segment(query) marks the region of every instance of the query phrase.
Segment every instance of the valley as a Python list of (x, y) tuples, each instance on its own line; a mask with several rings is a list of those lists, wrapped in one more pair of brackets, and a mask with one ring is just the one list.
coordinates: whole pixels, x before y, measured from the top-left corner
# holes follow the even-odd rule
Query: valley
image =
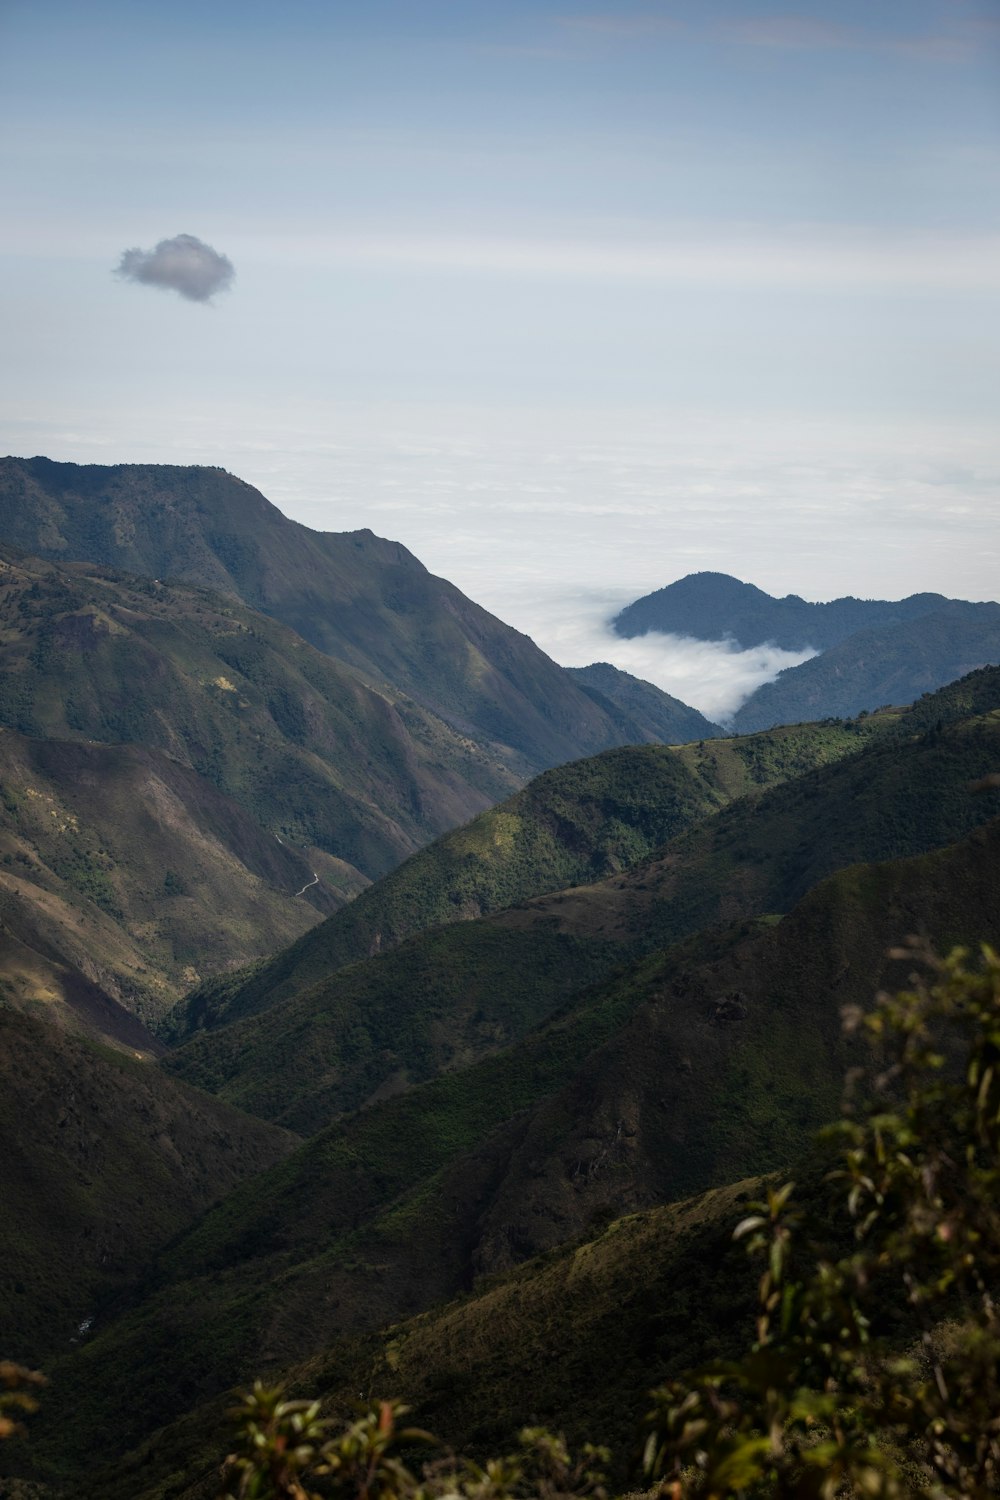
[(820, 653), (750, 696), (729, 732), (609, 663), (567, 670), (427, 570), (404, 548), (367, 532), (311, 533), (222, 469), (0, 462), (0, 1227), (1, 1355), (43, 1368), (50, 1382), (27, 1441), (0, 1444), (0, 1493), (46, 1500), (197, 1500), (214, 1496), (226, 1405), (257, 1375), (316, 1393), (340, 1416), (358, 1399), (400, 1396), (448, 1443), (480, 1455), (536, 1422), (628, 1451), (651, 1384), (745, 1347), (755, 1291), (731, 1225), (780, 1173), (796, 1172), (820, 1213), (827, 1159), (814, 1137), (840, 1110), (844, 1077), (863, 1056), (841, 1016), (909, 983), (908, 936), (947, 948), (1000, 942), (1000, 607), (920, 594), (899, 602), (778, 600), (722, 575), (694, 575), (624, 610), (617, 628), (815, 645)]

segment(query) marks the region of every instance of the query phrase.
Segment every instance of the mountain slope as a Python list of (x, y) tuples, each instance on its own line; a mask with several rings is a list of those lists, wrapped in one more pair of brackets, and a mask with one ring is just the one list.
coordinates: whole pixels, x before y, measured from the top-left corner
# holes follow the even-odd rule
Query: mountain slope
[[(968, 786), (1000, 764), (999, 709), (905, 738), (905, 714), (859, 753), (733, 803), (679, 834), (660, 851), (622, 875), (529, 900), (487, 918), (415, 936), (402, 951), (373, 958), (295, 991), (296, 965), (285, 976), (287, 998), (227, 1026), (203, 1033), (165, 1059), (164, 1067), (247, 1108), (306, 1131), (315, 1130), (344, 1110), (457, 1061), (446, 1046), (428, 1047), (427, 1030), (456, 1035), (471, 1056), (515, 1035), (565, 1001), (559, 952), (578, 988), (602, 979), (625, 958), (668, 946), (701, 931), (789, 910), (819, 881), (852, 863), (924, 853), (994, 817), (1000, 791), (971, 796)], [(353, 1064), (364, 1092), (359, 1096), (344, 1085)], [(413, 1020), (407, 1007), (409, 970), (420, 977), (413, 985)], [(290, 954), (309, 956), (309, 934)], [(416, 1045), (412, 1074), (405, 1044)], [(1000, 670), (991, 675), (994, 696), (1000, 687)]]
[(823, 715), (850, 717), (888, 703), (905, 704), (982, 666), (1000, 661), (1000, 604), (963, 605), (953, 604), (908, 622), (866, 628), (818, 656), (780, 673), (774, 681), (760, 686), (733, 716), (733, 728), (740, 732), (752, 732), (779, 723), (790, 723)]
[[(821, 885), (777, 926), (753, 924), (709, 942), (701, 939), (648, 959), (508, 1051), (380, 1104), (325, 1131), (250, 1186), (238, 1188), (160, 1260), (159, 1289), (136, 1311), (98, 1335), (58, 1372), (67, 1389), (87, 1391), (77, 1430), (94, 1430), (124, 1371), (134, 1371), (121, 1439), (138, 1441), (152, 1413), (157, 1424), (255, 1370), (318, 1354), (331, 1340), (392, 1322), (541, 1251), (550, 1251), (624, 1211), (639, 1210), (743, 1175), (780, 1167), (798, 1156), (811, 1130), (835, 1111), (854, 1043), (840, 1029), (840, 1006), (867, 1000), (873, 987), (904, 980), (908, 966), (886, 957), (887, 945), (922, 923), (946, 941), (998, 936), (1000, 823), (996, 820), (957, 845), (910, 860), (849, 868)], [(630, 1271), (635, 1285), (645, 1282), (641, 1262)], [(451, 1368), (438, 1346), (434, 1367)]]
[(936, 612), (950, 602), (940, 595), (929, 593), (913, 595), (899, 601), (862, 600), (848, 596), (828, 603), (810, 603), (795, 595), (774, 598), (755, 586), (721, 573), (703, 572), (687, 576), (630, 604), (611, 622), (617, 634), (629, 638), (656, 631), (709, 640), (732, 639), (745, 649), (770, 643), (788, 650), (827, 650), (861, 630), (900, 624)]
[(694, 821), (735, 799), (849, 754), (894, 726), (892, 715), (882, 715), (854, 725), (806, 725), (762, 735), (675, 747), (647, 746), (618, 749), (547, 772), (512, 797), (416, 853), (292, 947), (244, 973), (223, 976), (197, 988), (171, 1018), (169, 1036), (179, 1041), (194, 1031), (252, 1015), (312, 986), (346, 964), (385, 950), (423, 930), (488, 914), (549, 890), (588, 882), (633, 865)]
[(203, 971), (245, 963), (248, 954), (290, 941), (315, 923), (320, 913), (297, 894), (313, 874), (303, 855), (281, 844), (208, 780), (164, 753), (133, 746), (30, 739), (8, 729), (0, 732), (0, 975), (6, 1001), (136, 1050), (147, 1050), (153, 1039), (136, 1035), (135, 1015), (153, 1023)]
[(622, 718), (622, 727), (638, 740), (665, 743), (683, 743), (721, 735), (723, 730), (692, 708), (651, 684), (603, 661), (584, 667), (568, 669), (574, 678), (594, 700)]
[(31, 1362), (69, 1348), (81, 1322), (95, 1316), (101, 1304), (137, 1278), (151, 1255), (242, 1179), (256, 1175), (292, 1150), (295, 1138), (169, 1079), (156, 1070), (0, 1007), (0, 1200), (0, 1299), (3, 1305), (4, 1355)]
[(368, 532), (317, 533), (286, 518), (256, 490), (220, 469), (145, 465), (88, 466), (9, 458), (0, 460), (0, 538), (47, 558), (88, 560), (160, 579), (176, 578), (230, 594), (291, 627), (317, 648), (359, 669), (369, 681), (389, 683), (480, 742), (507, 747), (513, 763), (530, 772), (641, 737), (599, 705), (527, 638), (494, 618), (445, 581), (434, 577), (402, 546)]

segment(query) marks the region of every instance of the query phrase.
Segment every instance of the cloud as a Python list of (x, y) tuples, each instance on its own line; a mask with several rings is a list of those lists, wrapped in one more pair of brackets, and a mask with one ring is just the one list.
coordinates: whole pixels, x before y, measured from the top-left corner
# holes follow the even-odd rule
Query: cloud
[(228, 258), (192, 235), (180, 234), (172, 238), (161, 240), (152, 251), (133, 248), (124, 251), (115, 274), (123, 279), (176, 291), (189, 300), (206, 303), (218, 292), (229, 290), (235, 275), (233, 264)]
[(746, 651), (731, 641), (706, 641), (653, 631), (639, 638), (625, 639), (614, 633), (606, 615), (588, 611), (585, 593), (576, 600), (576, 611), (569, 608), (561, 618), (530, 632), (538, 644), (564, 666), (583, 666), (602, 660), (655, 685), (724, 725), (757, 687), (773, 680), (782, 670), (797, 665), (816, 655), (815, 650), (786, 651), (769, 643)]

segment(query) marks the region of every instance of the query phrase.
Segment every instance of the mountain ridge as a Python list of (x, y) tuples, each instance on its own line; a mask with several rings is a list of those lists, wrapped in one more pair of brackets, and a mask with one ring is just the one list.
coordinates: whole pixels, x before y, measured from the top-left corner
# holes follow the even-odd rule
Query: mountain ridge
[(744, 649), (770, 644), (786, 650), (827, 650), (862, 629), (916, 619), (955, 602), (935, 593), (918, 593), (895, 602), (846, 596), (827, 602), (809, 602), (794, 593), (778, 598), (729, 574), (706, 571), (688, 575), (627, 605), (610, 623), (617, 634), (630, 639), (653, 630), (705, 640), (733, 640)]
[(158, 579), (174, 578), (225, 592), (289, 626), (319, 650), (354, 667), (372, 686), (387, 683), (465, 733), (525, 763), (524, 779), (533, 772), (643, 736), (621, 726), (620, 710), (611, 714), (523, 634), (500, 622), (445, 580), (434, 577), (402, 544), (381, 539), (368, 530), (345, 533), (317, 532), (286, 517), (255, 488), (220, 469), (158, 465), (81, 465), (9, 458), (0, 459), (0, 537), (34, 555), (104, 564)]

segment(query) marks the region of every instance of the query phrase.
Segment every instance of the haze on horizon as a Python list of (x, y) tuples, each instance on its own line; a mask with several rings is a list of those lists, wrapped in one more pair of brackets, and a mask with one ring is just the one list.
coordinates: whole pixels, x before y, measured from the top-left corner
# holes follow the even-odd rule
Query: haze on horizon
[[(0, 21), (0, 178), (9, 215), (0, 260), (5, 332), (0, 450), (87, 462), (217, 463), (257, 485), (287, 513), (319, 529), (371, 528), (392, 537), (569, 664), (592, 650), (718, 713), (742, 691), (751, 662), (660, 654), (658, 642), (616, 643), (601, 623), (626, 601), (700, 568), (731, 572), (779, 595), (899, 597), (925, 588), (972, 599), (997, 595), (1000, 354), (1000, 12), (986, 0), (766, 4), (745, 0), (577, 5), (469, 0), (262, 4), (7, 3)], [(176, 285), (164, 244), (236, 269)]]

